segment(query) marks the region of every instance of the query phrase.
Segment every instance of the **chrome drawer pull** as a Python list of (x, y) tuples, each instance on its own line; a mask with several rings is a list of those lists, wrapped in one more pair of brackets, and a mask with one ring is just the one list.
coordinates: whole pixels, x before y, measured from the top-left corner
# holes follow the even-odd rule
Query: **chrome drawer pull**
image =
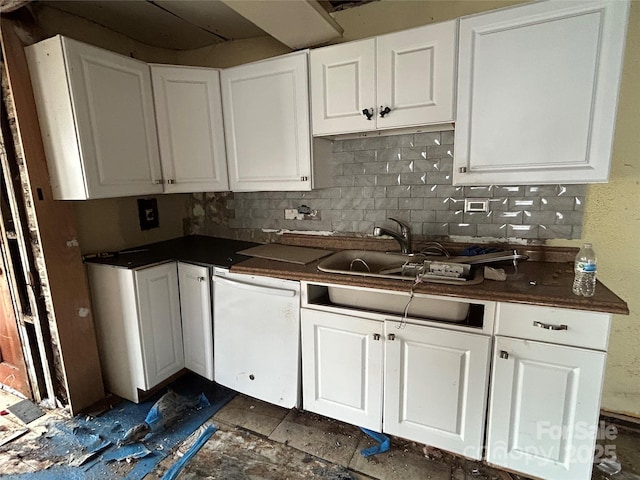
[(537, 321), (533, 321), (533, 326), (549, 330), (559, 331), (560, 330), (568, 330), (568, 326), (563, 324), (559, 325), (548, 324)]

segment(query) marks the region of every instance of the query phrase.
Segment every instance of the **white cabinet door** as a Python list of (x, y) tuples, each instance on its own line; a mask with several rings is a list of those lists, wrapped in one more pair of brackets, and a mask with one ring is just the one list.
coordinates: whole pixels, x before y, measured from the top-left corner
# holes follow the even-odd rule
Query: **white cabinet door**
[[(377, 70), (377, 128), (379, 129), (449, 122), (454, 121), (454, 100), (457, 42), (457, 21), (454, 20), (377, 37)], [(388, 106), (390, 112), (383, 115), (384, 111)]]
[(491, 337), (422, 326), (408, 325), (398, 328), (399, 323), (387, 321), (385, 325), (385, 366), (384, 431), (388, 433), (427, 444), (476, 459), (481, 459), (484, 436), (486, 401), (489, 372)]
[(308, 91), (308, 81), (307, 52), (305, 51), (223, 70), (221, 74), (224, 121), (230, 187), (232, 191), (272, 191), (311, 190), (311, 142)]
[(178, 275), (180, 299), (180, 307), (182, 322), (182, 333), (184, 352), (184, 362), (186, 368), (208, 379), (213, 381), (213, 333), (210, 279), (209, 268), (201, 266), (178, 262)]
[(346, 422), (380, 432), (382, 427), (382, 404), (383, 322), (364, 319), (338, 314), (302, 309), (303, 395), (304, 409)]
[[(311, 92), (313, 135), (321, 135), (348, 133), (449, 122), (453, 121), (456, 60), (456, 21), (449, 21), (358, 41), (314, 49), (310, 53)], [(389, 114), (383, 111), (389, 107)]]
[(57, 35), (26, 49), (54, 198), (59, 199), (86, 199), (157, 193), (162, 193), (161, 174), (149, 66), (145, 63)]
[(457, 107), (454, 164), (454, 184), (520, 184), (605, 182), (608, 178), (629, 6), (629, 1), (600, 1), (584, 2), (539, 2), (460, 19)]
[(536, 477), (552, 480), (591, 479), (594, 446), (599, 416), (599, 407), (606, 355), (604, 352), (547, 344), (526, 340), (496, 337), (490, 399), (487, 445), (487, 462)]
[(184, 366), (183, 346), (177, 269), (175, 261), (153, 267), (137, 270), (135, 276), (143, 360), (145, 371), (145, 382), (144, 389), (149, 389), (181, 370)]
[(217, 69), (175, 66), (152, 65), (151, 69), (160, 151), (166, 193), (185, 192), (207, 192), (228, 190), (228, 185), (219, 74)]
[[(318, 135), (374, 130), (376, 123), (375, 60), (375, 39), (360, 40), (311, 50), (310, 54), (311, 102), (313, 134)], [(366, 109), (370, 115), (362, 113)]]

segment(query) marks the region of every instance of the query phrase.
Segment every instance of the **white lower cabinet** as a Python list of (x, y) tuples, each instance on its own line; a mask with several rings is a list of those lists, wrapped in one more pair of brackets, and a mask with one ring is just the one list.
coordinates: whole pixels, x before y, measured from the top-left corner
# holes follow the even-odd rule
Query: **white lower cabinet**
[(208, 378), (212, 378), (212, 335), (208, 268), (173, 262), (136, 269), (129, 269), (100, 264), (87, 263), (94, 315), (96, 323), (100, 357), (106, 386), (109, 391), (123, 398), (136, 402), (140, 401), (140, 393), (151, 389), (186, 367)]
[(376, 431), (382, 431), (383, 350), (384, 346), (382, 339), (385, 326), (382, 322), (339, 314), (302, 309), (301, 316), (302, 327), (303, 377), (303, 403), (304, 409)]
[(401, 326), (398, 322), (385, 321), (384, 427), (384, 432), (424, 443), (475, 459), (481, 459), (483, 442), (491, 344), (491, 337), (476, 334), (410, 324)]
[[(552, 480), (590, 479), (599, 417), (600, 400), (607, 352), (584, 347), (606, 343), (610, 319), (609, 314), (510, 304), (500, 304), (494, 349), (487, 436), (487, 461), (492, 464), (532, 476)], [(505, 337), (501, 333), (517, 335), (522, 338)], [(599, 325), (588, 322), (599, 316)], [(583, 346), (568, 346), (561, 343), (574, 344), (583, 342)]]
[[(366, 289), (332, 285), (304, 284), (301, 319), (303, 407), (307, 410), (356, 425), (425, 444), (526, 475), (547, 480), (583, 480), (591, 478), (611, 317), (608, 313), (502, 302), (463, 300), (469, 306), (466, 318), (443, 323), (429, 318), (411, 317), (402, 321), (402, 301), (394, 307), (391, 296), (404, 293), (377, 291), (376, 296), (387, 295), (385, 307), (396, 313), (362, 309), (360, 305), (371, 305), (372, 293)], [(441, 303), (433, 303), (416, 310), (431, 315)], [(424, 297), (425, 301), (442, 302), (445, 297)], [(453, 309), (462, 301), (449, 300)]]
[(417, 441), (477, 459), (481, 459), (482, 451), (491, 340), (489, 336), (388, 320), (373, 320), (335, 313), (302, 308), (303, 396), (305, 409), (363, 427)]
[(184, 366), (184, 356), (177, 271), (175, 262), (135, 271), (135, 284), (137, 295), (137, 308), (139, 319), (141, 347), (145, 381), (142, 388), (149, 389), (181, 370)]
[(185, 263), (178, 263), (178, 274), (180, 297), (180, 307), (182, 322), (182, 336), (184, 352), (185, 367), (190, 370), (208, 379), (213, 381), (213, 330), (211, 284), (209, 280), (209, 268)]

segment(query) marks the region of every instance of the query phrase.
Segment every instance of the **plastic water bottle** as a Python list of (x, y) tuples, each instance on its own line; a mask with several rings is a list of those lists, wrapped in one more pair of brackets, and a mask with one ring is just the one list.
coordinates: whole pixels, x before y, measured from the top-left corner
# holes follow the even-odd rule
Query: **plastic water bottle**
[(575, 275), (573, 285), (573, 294), (589, 297), (594, 296), (596, 281), (596, 255), (590, 243), (585, 243), (576, 256), (574, 266), (574, 271)]

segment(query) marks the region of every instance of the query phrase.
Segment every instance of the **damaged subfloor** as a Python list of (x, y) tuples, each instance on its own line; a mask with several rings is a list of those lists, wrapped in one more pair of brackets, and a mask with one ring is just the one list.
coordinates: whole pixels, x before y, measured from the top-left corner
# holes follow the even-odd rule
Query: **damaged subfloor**
[[(237, 395), (146, 476), (144, 480), (160, 480), (164, 474), (188, 449), (208, 424), (215, 424), (219, 429), (186, 465), (177, 478), (183, 480), (217, 479), (226, 480), (372, 480), (413, 480), (522, 480), (526, 477), (508, 473), (439, 450), (426, 448), (421, 444), (392, 437), (390, 451), (366, 458), (360, 454), (361, 449), (375, 445), (374, 441), (356, 427), (310, 413), (285, 409), (241, 395)], [(606, 475), (594, 467), (593, 480), (640, 480), (640, 430), (615, 426), (606, 431), (607, 438), (599, 441), (601, 451), (616, 454), (623, 467), (620, 473)], [(44, 461), (29, 451), (14, 451), (10, 442), (0, 448), (0, 473), (27, 473), (44, 469), (59, 460)], [(64, 411), (50, 411), (45, 416), (26, 425), (10, 415), (0, 416), (0, 443), (13, 433), (27, 429), (23, 436), (46, 436), (49, 422), (66, 416)], [(20, 400), (0, 390), (0, 411)]]
[[(218, 479), (257, 480), (296, 480), (301, 479), (338, 480), (395, 480), (399, 479), (410, 480), (523, 480), (527, 477), (507, 473), (436, 449), (427, 449), (424, 445), (392, 437), (391, 450), (365, 459), (360, 453), (361, 449), (373, 446), (375, 442), (356, 427), (311, 413), (285, 409), (238, 394), (234, 399), (213, 416), (210, 422), (220, 428), (181, 472), (180, 480)], [(640, 480), (640, 430), (615, 427), (602, 442), (610, 445), (607, 451), (616, 453), (622, 465), (622, 472), (607, 476), (594, 467), (593, 480)], [(159, 480), (163, 474), (191, 444), (198, 431), (173, 455), (162, 461), (156, 471), (145, 478), (151, 480)]]

